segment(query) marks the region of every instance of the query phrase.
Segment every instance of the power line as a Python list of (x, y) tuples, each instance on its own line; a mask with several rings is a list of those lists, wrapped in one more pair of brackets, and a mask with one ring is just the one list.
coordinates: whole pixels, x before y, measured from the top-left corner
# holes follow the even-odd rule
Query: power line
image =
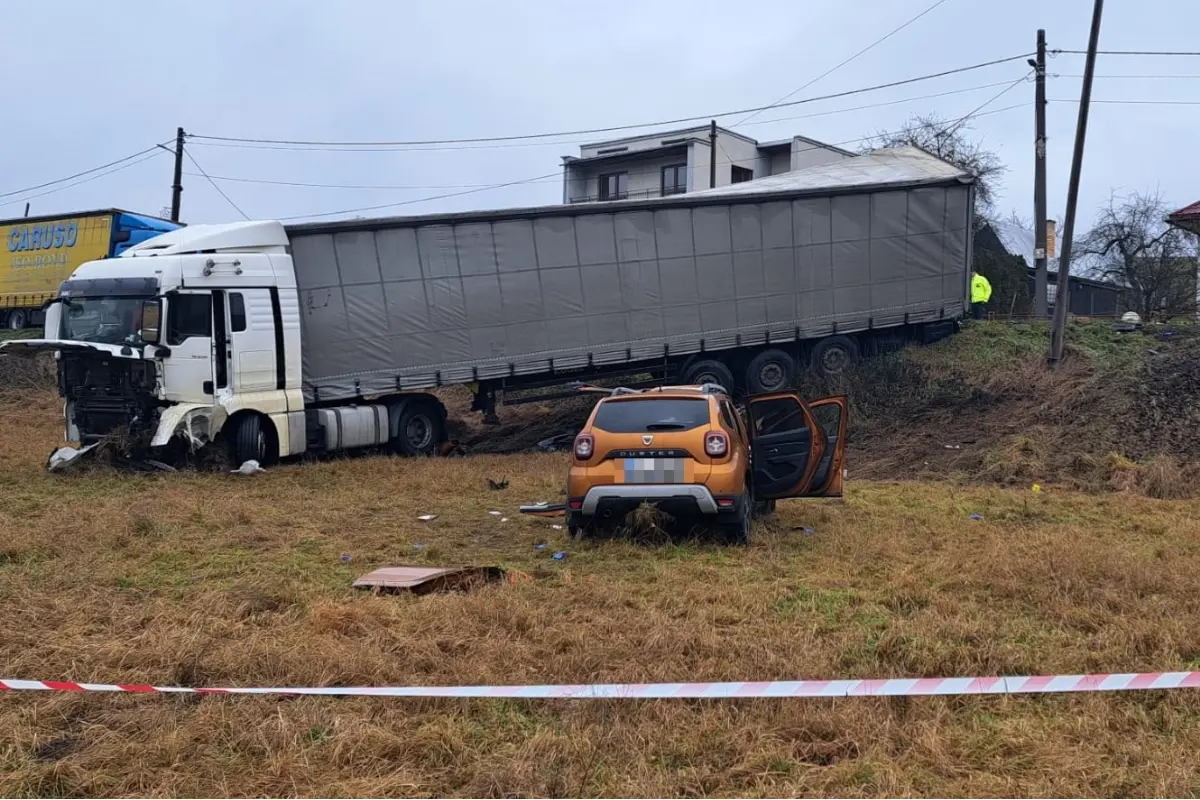
[(184, 153), (197, 169), (226, 201), (231, 206), (246, 220), (251, 219), (225, 192), (205, 171), (188, 150), (184, 148)]
[(69, 181), (130, 161), (155, 150), (159, 145), (152, 146), (111, 162), (61, 178), (21, 189), (0, 193), (0, 198), (8, 197), (13, 195), (22, 194)]
[[(1135, 79), (1200, 79), (1200, 75), (1188, 74), (1168, 74), (1154, 75), (1143, 74), (1139, 75), (1096, 75), (1093, 79), (1102, 80)], [(1048, 76), (1056, 78), (1082, 78), (1082, 74), (1074, 74), (1052, 73)]]
[[(1097, 51), (1097, 55), (1124, 56), (1138, 56), (1187, 57), (1200, 56), (1200, 51), (1143, 51), (1121, 50), (1112, 50), (1108, 51)], [(1087, 50), (1081, 50), (1059, 49), (1050, 52), (1054, 55), (1060, 54), (1081, 55), (1087, 55)]]
[[(1131, 105), (1172, 105), (1187, 106), (1200, 105), (1200, 100), (1166, 100), (1114, 99), (1092, 99), (1089, 101), (1094, 104)], [(1080, 103), (1079, 97), (1071, 99), (1050, 99), (1049, 102), (1060, 103)]]
[(735, 125), (741, 125), (752, 119), (764, 110), (775, 107), (793, 96), (840, 69), (911, 25), (946, 2), (946, 0), (937, 0), (934, 4), (928, 7), (917, 15), (847, 58), (763, 109), (756, 110)]
[(429, 145), (452, 145), (518, 141), (532, 139), (561, 138), (671, 125), (745, 114), (772, 108), (786, 107), (839, 98), (906, 85), (1025, 59), (1030, 53), (1017, 55), (930, 74), (856, 89), (765, 106), (644, 123), (565, 131), (515, 135), (432, 140), (390, 141), (361, 142), (270, 139), (189, 134), (189, 138), (206, 141), (275, 146), (280, 149), (323, 149), (350, 148), (355, 149), (376, 147), (385, 149)]
[[(561, 170), (544, 175), (484, 186), (463, 191), (371, 206), (312, 214), (296, 215), (276, 218), (281, 221), (320, 218), (400, 207), (456, 197), (518, 185), (538, 183), (551, 178), (561, 179)], [(972, 111), (952, 123), (950, 129), (955, 130), (969, 120), (1022, 108), (1027, 108), (1027, 104), (1017, 104), (987, 111), (982, 110), (1027, 77), (1023, 76), (1019, 80), (1010, 84), (1006, 89)], [(824, 143), (828, 146), (837, 147), (845, 145), (872, 141), (889, 133), (882, 133), (834, 143)]]
[(22, 197), (8, 202), (0, 203), (0, 207), (15, 205), (71, 188), (119, 172), (150, 160), (159, 155), (157, 148), (151, 148), (149, 152), (143, 151), (142, 157), (135, 160), (122, 163), (118, 162), (118, 166), (103, 172), (94, 173), (87, 177), (49, 189), (39, 193)]

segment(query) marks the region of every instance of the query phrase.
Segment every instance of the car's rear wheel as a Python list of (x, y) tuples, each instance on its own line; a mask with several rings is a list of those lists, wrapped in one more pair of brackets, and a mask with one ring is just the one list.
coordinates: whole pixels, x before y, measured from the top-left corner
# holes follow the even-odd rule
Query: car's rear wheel
[(727, 540), (734, 544), (745, 545), (750, 544), (753, 505), (753, 501), (749, 492), (745, 492), (736, 502), (735, 507), (734, 518), (724, 521), (721, 525), (722, 532)]

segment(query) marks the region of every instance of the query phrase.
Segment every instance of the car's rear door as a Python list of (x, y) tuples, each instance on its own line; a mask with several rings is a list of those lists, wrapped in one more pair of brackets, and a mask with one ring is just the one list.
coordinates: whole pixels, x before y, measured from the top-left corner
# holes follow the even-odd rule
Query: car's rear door
[(844, 459), (848, 420), (848, 396), (838, 395), (823, 398), (806, 403), (819, 429), (826, 435), (826, 446), (810, 485), (804, 495), (809, 496), (841, 497), (843, 492), (844, 472)]
[(760, 500), (802, 496), (808, 492), (826, 449), (826, 434), (816, 423), (810, 410), (797, 392), (780, 392), (749, 397), (746, 405), (750, 424), (752, 473), (756, 495)]

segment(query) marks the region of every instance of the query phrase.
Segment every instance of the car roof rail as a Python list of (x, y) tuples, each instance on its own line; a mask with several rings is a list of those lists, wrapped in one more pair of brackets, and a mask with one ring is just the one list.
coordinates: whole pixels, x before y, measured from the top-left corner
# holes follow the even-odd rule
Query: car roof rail
[(708, 394), (728, 394), (728, 391), (721, 385), (714, 383), (705, 383), (699, 387), (701, 392)]
[(640, 390), (619, 386), (613, 388), (610, 393), (611, 396), (638, 394), (642, 392)]

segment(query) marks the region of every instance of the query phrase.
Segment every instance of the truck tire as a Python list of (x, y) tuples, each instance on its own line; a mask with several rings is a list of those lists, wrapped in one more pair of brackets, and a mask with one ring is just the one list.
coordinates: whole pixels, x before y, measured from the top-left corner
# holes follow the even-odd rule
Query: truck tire
[(15, 309), (10, 311), (7, 317), (6, 323), (9, 329), (15, 331), (21, 331), (28, 325), (28, 315), (26, 311), (22, 309)]
[(396, 453), (407, 456), (429, 456), (435, 453), (443, 437), (443, 416), (435, 401), (411, 400), (404, 405), (401, 411), (396, 435), (391, 442), (393, 448)]
[(852, 337), (841, 335), (835, 335), (824, 339), (817, 343), (811, 351), (810, 362), (813, 372), (824, 377), (831, 377), (843, 375), (859, 360), (860, 350), (857, 342)]
[(230, 452), (232, 463), (235, 469), (247, 461), (252, 460), (256, 461), (262, 466), (266, 466), (270, 460), (269, 445), (266, 432), (263, 428), (262, 418), (252, 413), (244, 416), (237, 422), (230, 444)]
[(745, 384), (751, 394), (771, 393), (786, 390), (794, 385), (796, 374), (795, 360), (785, 351), (775, 348), (763, 351), (752, 359), (746, 369)]
[(728, 392), (732, 393), (735, 388), (733, 374), (727, 366), (719, 361), (712, 359), (703, 359), (688, 366), (683, 375), (683, 384), (688, 385), (699, 385), (707, 383), (714, 383), (720, 385)]

